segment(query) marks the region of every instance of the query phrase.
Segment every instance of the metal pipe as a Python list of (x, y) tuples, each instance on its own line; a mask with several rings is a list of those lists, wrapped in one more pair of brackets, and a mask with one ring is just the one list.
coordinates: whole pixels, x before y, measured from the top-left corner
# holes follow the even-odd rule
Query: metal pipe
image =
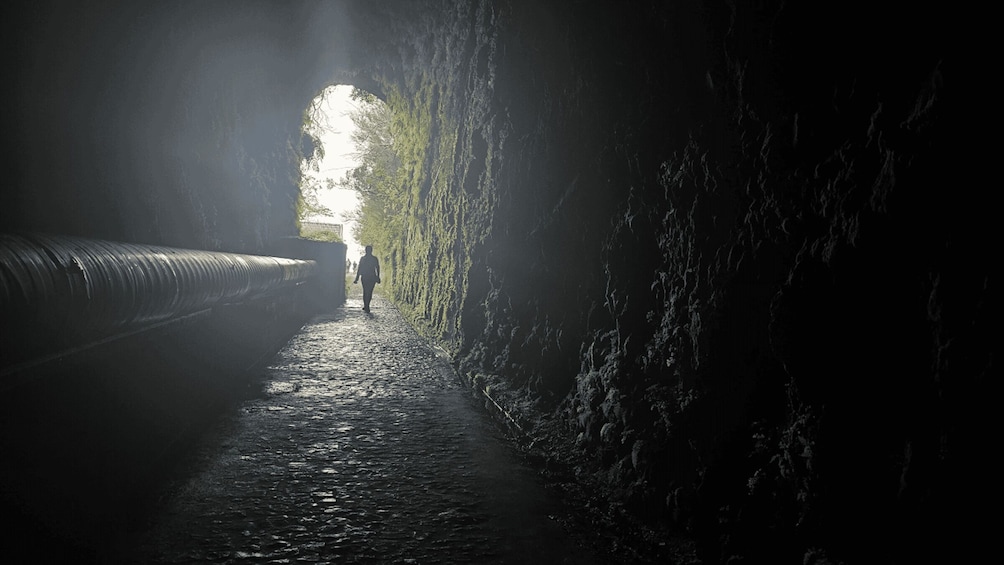
[(221, 304), (241, 302), (307, 281), (317, 270), (316, 261), (172, 248), (168, 247), (33, 233), (29, 234), (0, 234), (0, 356), (4, 366), (53, 347), (61, 347), (185, 315)]

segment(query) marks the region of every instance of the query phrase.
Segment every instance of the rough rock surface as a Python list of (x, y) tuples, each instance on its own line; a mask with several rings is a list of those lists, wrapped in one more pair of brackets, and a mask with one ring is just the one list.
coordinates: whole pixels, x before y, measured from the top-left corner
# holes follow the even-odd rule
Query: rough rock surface
[(967, 500), (977, 496), (984, 461), (977, 446), (988, 430), (985, 387), (995, 359), (988, 334), (996, 293), (989, 263), (989, 202), (957, 149), (967, 84), (960, 61), (948, 52), (954, 19), (889, 6), (882, 12), (859, 6), (805, 8), (772, 2), (699, 5), (644, 3), (627, 10), (597, 2), (560, 6), (511, 2), (445, 3), (402, 41), (399, 85), (438, 88), (438, 134), (455, 137), (452, 166), (422, 178), (412, 228), (393, 254), (397, 297), (428, 332), (446, 343), (475, 390), (487, 391), (539, 456), (564, 462), (615, 506), (692, 532), (707, 562), (743, 558), (774, 562), (910, 558), (972, 547), (982, 539)]
[[(0, 207), (5, 227), (65, 229), (85, 235), (247, 250), (292, 231), (292, 171), (301, 109), (324, 84), (357, 81), (379, 92), (391, 87), (428, 105), (433, 165), (416, 183), (409, 230), (388, 257), (396, 299), (412, 321), (448, 349), (473, 387), (488, 391), (524, 435), (530, 453), (595, 488), (602, 503), (693, 534), (705, 561), (816, 562), (942, 558), (979, 547), (986, 533), (972, 510), (990, 481), (986, 454), (991, 441), (989, 380), (997, 368), (991, 328), (1000, 306), (988, 166), (993, 160), (971, 131), (987, 120), (983, 79), (979, 29), (949, 10), (925, 10), (906, 2), (795, 5), (790, 2), (544, 2), (432, 0), (425, 2), (348, 3), (364, 39), (351, 44), (353, 62), (324, 58), (331, 44), (291, 32), (339, 22), (265, 9), (237, 20), (229, 37), (196, 14), (145, 34), (145, 10), (118, 6), (109, 19), (81, 7), (54, 28), (62, 3), (44, 3), (7, 22), (26, 23), (5, 36), (18, 63), (14, 82), (12, 184)], [(163, 38), (174, 55), (193, 45), (192, 68), (134, 63), (165, 61), (144, 37)], [(252, 61), (214, 56), (237, 45), (259, 46)], [(299, 47), (269, 58), (265, 45)]]

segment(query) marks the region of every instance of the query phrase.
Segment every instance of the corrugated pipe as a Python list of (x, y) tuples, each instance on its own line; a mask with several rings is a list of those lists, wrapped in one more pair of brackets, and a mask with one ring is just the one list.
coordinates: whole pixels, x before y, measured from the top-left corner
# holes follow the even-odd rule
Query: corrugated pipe
[(33, 233), (29, 234), (0, 234), (0, 341), (3, 367), (45, 351), (165, 321), (219, 305), (244, 301), (307, 281), (317, 269), (314, 261), (206, 251)]

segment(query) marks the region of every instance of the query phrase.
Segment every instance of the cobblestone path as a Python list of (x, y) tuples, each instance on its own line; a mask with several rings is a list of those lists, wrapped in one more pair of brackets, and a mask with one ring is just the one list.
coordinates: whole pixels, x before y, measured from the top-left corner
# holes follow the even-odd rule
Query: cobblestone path
[(511, 450), (442, 359), (413, 330), (390, 303), (377, 295), (370, 316), (362, 312), (357, 288), (353, 288), (345, 307), (312, 321), (280, 352), (266, 371), (263, 395), (245, 402), (201, 446), (189, 478), (177, 486), (147, 531), (139, 534), (124, 561), (144, 563), (596, 563), (554, 520), (558, 505)]

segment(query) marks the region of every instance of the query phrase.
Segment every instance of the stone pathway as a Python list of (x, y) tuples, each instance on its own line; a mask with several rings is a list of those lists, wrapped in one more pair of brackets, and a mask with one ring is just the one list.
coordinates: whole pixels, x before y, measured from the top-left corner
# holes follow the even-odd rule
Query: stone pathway
[(559, 525), (560, 505), (540, 484), (532, 470), (524, 466), (443, 360), (418, 336), (389, 302), (376, 295), (370, 316), (362, 312), (358, 286), (352, 286), (346, 307), (314, 319), (280, 352), (266, 371), (262, 396), (245, 402), (201, 444), (185, 480), (179, 482), (147, 531), (141, 533), (115, 561), (147, 563), (599, 563)]

